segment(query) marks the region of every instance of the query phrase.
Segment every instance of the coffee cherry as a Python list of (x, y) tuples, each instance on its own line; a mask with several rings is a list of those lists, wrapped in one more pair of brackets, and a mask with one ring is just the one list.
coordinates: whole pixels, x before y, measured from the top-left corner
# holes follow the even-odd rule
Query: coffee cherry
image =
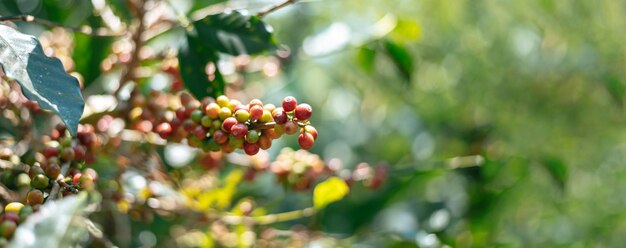
[(228, 108), (233, 112), (234, 112), (236, 107), (240, 105), (242, 105), (241, 102), (235, 99), (231, 99), (228, 105)]
[(223, 120), (231, 116), (232, 114), (232, 113), (230, 109), (226, 107), (222, 107), (220, 110), (219, 114), (219, 118)]
[(185, 119), (182, 125), (184, 130), (188, 132), (192, 132), (195, 129), (196, 125), (191, 119)]
[(24, 206), (25, 205), (19, 202), (11, 202), (5, 206), (5, 212), (19, 213), (19, 212)]
[[(250, 110), (250, 119), (255, 120), (259, 120), (262, 116), (264, 114), (264, 110), (262, 107), (262, 106), (255, 105), (251, 105)], [(269, 117), (271, 118), (271, 113)], [(268, 113), (269, 115), (269, 112)]]
[(280, 138), (281, 134), (277, 133), (275, 130), (276, 127), (280, 127), (278, 128), (281, 129), (283, 128), (279, 125), (276, 125), (275, 128), (265, 130), (265, 134), (270, 138), (272, 139), (276, 139)]
[(244, 110), (248, 111), (249, 110), (249, 106), (248, 105), (244, 105), (240, 104), (240, 105), (235, 106), (233, 110), (234, 114), (235, 113), (239, 110)]
[(217, 97), (216, 102), (220, 107), (227, 107), (230, 101), (230, 99), (224, 95), (222, 95)]
[(281, 135), (285, 133), (284, 126), (285, 125), (275, 125), (273, 129), (273, 132), (276, 134), (272, 134), (271, 133), (270, 138), (275, 139), (272, 137), (280, 137)]
[(187, 118), (188, 117), (186, 113), (187, 113), (187, 112), (184, 107), (180, 107), (182, 108), (177, 109), (175, 113), (176, 117), (181, 120), (183, 120)]
[(257, 99), (253, 99), (249, 102), (249, 106), (251, 107), (254, 106), (258, 106), (263, 107), (263, 104), (261, 100)]
[(35, 188), (43, 190), (44, 189), (48, 187), (49, 183), (49, 178), (42, 174), (37, 174), (31, 181), (31, 186), (35, 187)]
[(70, 137), (62, 137), (64, 138), (60, 138), (59, 143), (61, 147), (70, 147), (72, 144), (72, 138)]
[(259, 133), (255, 130), (250, 130), (246, 136), (245, 138), (246, 142), (251, 143), (257, 143), (259, 139)]
[(298, 126), (296, 122), (294, 121), (288, 121), (284, 126), (284, 130), (286, 134), (291, 135), (295, 134), (297, 131), (298, 130)]
[(19, 215), (19, 222), (23, 222), (27, 217), (33, 213), (33, 207), (29, 206), (24, 206), (20, 211), (18, 215)]
[(192, 95), (186, 92), (182, 92), (180, 95), (180, 99), (181, 105), (185, 106), (189, 104), (190, 102), (194, 101), (194, 99)]
[(301, 129), (301, 133), (303, 131), (312, 134), (315, 140), (317, 139), (318, 133), (316, 129), (312, 126), (310, 125), (306, 125), (305, 127)]
[(202, 139), (206, 138), (206, 133), (207, 135), (205, 128), (201, 126), (195, 126), (197, 127), (193, 130), (193, 133), (198, 139), (202, 140)]
[(274, 110), (275, 108), (276, 110), (276, 106), (273, 104), (266, 104), (268, 105), (264, 105), (263, 108), (263, 109), (268, 110), (271, 114)]
[(5, 238), (9, 238), (13, 236), (13, 234), (15, 231), (17, 226), (15, 222), (9, 221), (2, 221), (4, 222), (0, 223), (0, 235)]
[(203, 151), (207, 152), (210, 151), (219, 151), (221, 147), (215, 140), (216, 139), (205, 139), (203, 142), (202, 147)]
[(56, 147), (45, 147), (43, 153), (46, 158), (55, 157), (59, 155), (59, 149)]
[(242, 138), (237, 138), (233, 136), (231, 136), (230, 135), (228, 144), (232, 147), (234, 148), (238, 148), (242, 147), (243, 143), (244, 143), (244, 139)]
[(254, 155), (258, 153), (260, 148), (258, 144), (254, 143), (251, 143), (245, 142), (243, 146), (244, 152), (249, 155)]
[(294, 115), (297, 119), (302, 121), (310, 118), (312, 114), (312, 108), (309, 104), (303, 103), (304, 104), (300, 104), (296, 107)]
[(276, 122), (276, 124), (282, 125), (286, 123), (288, 121), (288, 117), (286, 113), (283, 109), (284, 108), (276, 108), (272, 113), (274, 121)]
[(213, 138), (216, 142), (218, 144), (223, 144), (228, 141), (228, 135), (222, 131), (220, 130), (216, 130), (213, 134)]
[(298, 143), (302, 149), (310, 149), (313, 145), (315, 140), (312, 134), (311, 134), (307, 132), (301, 132), (298, 138)]
[(191, 114), (190, 116), (191, 120), (195, 122), (196, 123), (200, 123), (201, 120), (204, 115), (204, 114), (201, 110), (197, 109), (195, 109)]
[(230, 142), (225, 142), (227, 143), (222, 144), (221, 150), (223, 151), (221, 152), (227, 153), (231, 153), (236, 149), (230, 145)]
[(221, 108), (218, 104), (214, 103), (211, 103), (205, 107), (204, 110), (205, 114), (211, 118), (212, 119), (216, 119), (220, 116), (219, 115)]
[(233, 125), (231, 129), (231, 134), (236, 138), (244, 138), (245, 136), (248, 132), (248, 128), (245, 124), (241, 123), (236, 123), (238, 124)]
[(212, 126), (213, 120), (208, 116), (205, 115), (201, 118), (200, 123), (203, 127), (207, 127), (208, 128)]
[(273, 119), (271, 114), (268, 110), (264, 110), (263, 109), (262, 114), (259, 120), (262, 122), (266, 123), (267, 122), (271, 122)]
[(233, 117), (227, 117), (222, 124), (222, 130), (226, 132), (231, 132), (232, 127), (239, 122)]
[(81, 161), (85, 159), (86, 151), (85, 152), (85, 147), (81, 145), (77, 145), (73, 147), (75, 155), (75, 160), (77, 160)]
[(82, 173), (76, 173), (72, 178), (73, 185), (74, 183), (76, 186), (79, 182), (82, 175)]
[(61, 171), (61, 169), (59, 165), (57, 164), (51, 164), (46, 167), (45, 174), (48, 178), (55, 180), (60, 175)]
[(165, 122), (163, 123), (162, 123), (157, 126), (155, 131), (158, 133), (161, 138), (166, 139), (170, 137), (173, 132), (172, 125), (166, 122)]
[(73, 161), (75, 157), (75, 153), (73, 148), (71, 147), (66, 147), (61, 151), (60, 156), (63, 160), (68, 161)]
[(32, 206), (33, 205), (42, 204), (44, 200), (44, 196), (43, 192), (37, 189), (32, 189), (27, 195), (27, 203)]
[(85, 189), (90, 190), (94, 188), (95, 187), (94, 182), (94, 178), (90, 175), (85, 173), (84, 175), (83, 173), (79, 180), (80, 186), (81, 189)]
[(287, 112), (289, 112), (294, 111), (297, 105), (297, 100), (292, 96), (288, 96), (284, 98), (282, 102), (282, 108)]
[(18, 213), (10, 212), (6, 212), (2, 217), (2, 221), (11, 221), (15, 223), (18, 223), (20, 218)]
[(31, 166), (28, 175), (29, 173), (29, 177), (33, 178), (37, 175), (40, 174), (44, 174), (44, 170), (38, 165), (37, 164), (32, 166)]
[(261, 149), (266, 150), (270, 148), (272, 144), (271, 138), (266, 135), (261, 135), (257, 143)]
[(236, 120), (240, 123), (244, 123), (245, 122), (250, 118), (250, 114), (247, 110), (241, 109), (240, 109), (235, 112), (235, 116)]

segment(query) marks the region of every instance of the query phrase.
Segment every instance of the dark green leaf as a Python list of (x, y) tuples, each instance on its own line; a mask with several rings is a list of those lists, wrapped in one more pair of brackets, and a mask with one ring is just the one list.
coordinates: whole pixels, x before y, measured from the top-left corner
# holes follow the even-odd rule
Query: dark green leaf
[(83, 112), (84, 102), (77, 79), (71, 76), (65, 72), (62, 64), (58, 59), (47, 57), (44, 53), (40, 44), (35, 37), (21, 33), (16, 30), (4, 25), (0, 25), (0, 62), (6, 75), (20, 84), (23, 94), (29, 99), (37, 101), (42, 108), (56, 112), (66, 124), (70, 133), (75, 134), (77, 129), (78, 122)]
[(413, 67), (413, 60), (408, 50), (403, 46), (392, 41), (388, 39), (384, 41), (385, 48), (388, 55), (392, 60), (396, 66), (399, 71), (405, 79), (410, 80), (412, 75)]
[(567, 167), (563, 161), (557, 158), (549, 156), (548, 156), (544, 158), (543, 164), (544, 166), (548, 171), (550, 175), (557, 184), (562, 190), (563, 188), (564, 190), (568, 175), (567, 171)]
[(196, 0), (192, 2), (194, 3), (193, 4), (190, 10), (190, 12), (192, 12), (209, 6), (225, 2), (228, 0)]
[(257, 54), (266, 51), (275, 47), (275, 43), (271, 33), (268, 29), (265, 23), (255, 16), (247, 16), (235, 11), (230, 13), (222, 13), (208, 16), (200, 20), (193, 23), (194, 26), (198, 33), (200, 40), (220, 52), (234, 55), (247, 54)]
[(86, 35), (78, 33), (74, 33), (74, 51), (72, 55), (75, 62), (76, 71), (82, 75), (84, 79), (84, 88), (88, 87), (91, 83), (95, 81), (101, 73), (100, 64), (108, 55), (110, 51), (110, 47), (113, 41), (113, 37), (99, 37)]
[(613, 99), (618, 106), (623, 106), (624, 101), (624, 97), (626, 93), (626, 88), (622, 82), (616, 77), (612, 75), (610, 75), (605, 78), (604, 82), (606, 87), (610, 94)]
[(373, 49), (366, 45), (360, 46), (357, 52), (357, 61), (361, 67), (361, 68), (367, 72), (372, 72), (374, 68), (374, 64), (376, 56), (376, 50)]
[(56, 201), (49, 201), (42, 205), (41, 209), (27, 218), (25, 222), (20, 224), (15, 232), (14, 237), (8, 247), (73, 247), (80, 239), (86, 231), (85, 226), (79, 220), (87, 203), (87, 193), (84, 192), (78, 195), (69, 197)]
[[(218, 55), (211, 47), (191, 34), (187, 34), (187, 46), (181, 48), (179, 52), (179, 60), (180, 72), (185, 86), (197, 99), (201, 99), (207, 96), (217, 97), (218, 96), (224, 94), (225, 83), (222, 76), (217, 67)], [(210, 61), (214, 64), (215, 71), (212, 75), (208, 75), (205, 68)]]

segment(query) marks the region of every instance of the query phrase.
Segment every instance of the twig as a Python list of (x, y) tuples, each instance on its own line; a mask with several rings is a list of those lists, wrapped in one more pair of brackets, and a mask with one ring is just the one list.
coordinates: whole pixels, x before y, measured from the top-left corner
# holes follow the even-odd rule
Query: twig
[(61, 168), (61, 172), (57, 178), (53, 183), (53, 186), (48, 197), (46, 201), (51, 200), (55, 200), (57, 197), (59, 193), (61, 186), (61, 181), (64, 180), (65, 176), (64, 176), (67, 172), (69, 169), (70, 163), (68, 162), (69, 163), (64, 163)]
[(304, 209), (281, 213), (265, 215), (263, 216), (247, 216), (227, 215), (222, 217), (221, 219), (224, 223), (234, 225), (245, 223), (253, 224), (258, 225), (265, 225), (288, 221), (311, 216), (316, 212), (314, 208), (308, 208)]
[(135, 16), (139, 21), (137, 29), (133, 34), (132, 38), (134, 45), (134, 49), (129, 62), (128, 62), (126, 70), (120, 80), (119, 86), (113, 95), (117, 95), (127, 82), (135, 80), (135, 69), (139, 66), (140, 62), (139, 54), (144, 42), (143, 38), (143, 34), (145, 30), (145, 22), (144, 17), (146, 12), (142, 1), (141, 3), (137, 3)]
[(103, 231), (98, 228), (92, 221), (87, 218), (81, 217), (80, 219), (82, 220), (87, 228), (89, 235), (94, 239), (92, 240), (96, 241), (102, 245), (102, 247), (110, 248), (111, 247), (115, 247), (113, 243), (108, 239), (105, 237)]
[(95, 32), (90, 26), (75, 27), (71, 27), (47, 20), (38, 18), (31, 15), (18, 15), (16, 16), (4, 16), (0, 17), (0, 21), (20, 21), (30, 23), (35, 23), (43, 25), (51, 28), (56, 27), (60, 27), (71, 30), (75, 32), (84, 34), (92, 36), (107, 37), (116, 37), (125, 35), (125, 33), (115, 33), (105, 29), (97, 29)]
[(271, 6), (264, 10), (263, 10), (256, 14), (258, 18), (262, 18), (267, 15), (275, 11), (285, 7), (289, 5), (294, 4), (298, 1), (296, 0), (285, 0), (284, 2)]

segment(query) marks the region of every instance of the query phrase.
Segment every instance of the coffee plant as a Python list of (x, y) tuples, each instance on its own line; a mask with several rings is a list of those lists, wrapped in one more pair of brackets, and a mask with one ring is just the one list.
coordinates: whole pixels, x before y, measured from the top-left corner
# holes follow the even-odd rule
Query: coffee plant
[[(66, 9), (60, 1), (44, 1), (47, 13), (42, 16), (14, 13), (0, 13), (0, 62), (2, 69), (0, 88), (0, 200), (3, 209), (0, 215), (0, 247), (140, 247), (301, 247), (316, 241), (333, 240), (328, 247), (342, 243), (341, 237), (324, 234), (319, 227), (319, 219), (332, 205), (351, 197), (352, 191), (370, 194), (381, 191), (386, 194), (399, 182), (390, 182), (388, 176), (415, 173), (415, 169), (396, 169), (383, 161), (361, 161), (356, 164), (343, 164), (339, 159), (317, 155), (325, 130), (315, 128), (318, 121), (325, 121), (303, 97), (260, 92), (259, 86), (248, 90), (251, 81), (272, 83), (282, 67), (292, 59), (288, 48), (279, 42), (264, 17), (298, 1), (290, 0), (264, 7), (255, 14), (245, 9), (233, 10), (223, 1), (192, 1), (183, 12), (176, 1), (155, 0), (95, 1), (64, 1), (76, 4), (77, 11)], [(482, 163), (480, 156), (469, 162), (454, 161), (430, 170), (449, 169)], [(80, 26), (71, 25), (70, 15), (86, 16)], [(282, 195), (274, 197), (268, 192), (278, 192)]]

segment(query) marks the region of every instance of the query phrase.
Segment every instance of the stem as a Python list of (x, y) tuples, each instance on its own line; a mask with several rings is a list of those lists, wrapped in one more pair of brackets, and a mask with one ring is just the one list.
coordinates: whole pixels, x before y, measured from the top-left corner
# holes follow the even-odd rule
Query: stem
[(71, 163), (67, 162), (69, 163), (64, 163), (61, 168), (61, 172), (57, 178), (53, 183), (53, 186), (48, 197), (46, 201), (51, 200), (55, 200), (57, 197), (59, 193), (61, 186), (62, 182), (60, 181), (63, 181), (68, 170)]
[(247, 223), (259, 225), (265, 225), (294, 220), (297, 219), (312, 216), (317, 211), (313, 208), (309, 207), (304, 209), (281, 213), (265, 215), (263, 216), (245, 216), (227, 215), (222, 217), (221, 220), (228, 224), (235, 225), (243, 223)]
[[(139, 21), (137, 28), (133, 34), (132, 38), (134, 45), (134, 49), (129, 62), (123, 75), (120, 81), (118, 89), (115, 91), (114, 95), (118, 95), (119, 91), (123, 88), (128, 81), (135, 81), (135, 70), (139, 65), (140, 61), (139, 56), (140, 51), (143, 46), (144, 41), (142, 36), (145, 30), (145, 22), (144, 17), (146, 12), (144, 7), (143, 2), (139, 3), (135, 3), (138, 5), (134, 6), (136, 10), (135, 16)], [(133, 4), (132, 2), (128, 4)]]
[(28, 23), (35, 23), (52, 28), (59, 27), (71, 30), (74, 32), (80, 33), (92, 36), (107, 37), (117, 37), (125, 35), (124, 33), (115, 33), (109, 30), (103, 29), (99, 29), (95, 31), (89, 26), (75, 27), (71, 27), (47, 20), (38, 18), (34, 16), (30, 15), (17, 15), (15, 16), (4, 16), (0, 17), (0, 21), (20, 21)]
[(289, 5), (294, 4), (298, 1), (296, 0), (285, 0), (284, 2), (271, 6), (262, 11), (258, 13), (257, 12), (257, 17), (260, 18), (262, 18), (271, 13), (275, 11), (285, 7)]

